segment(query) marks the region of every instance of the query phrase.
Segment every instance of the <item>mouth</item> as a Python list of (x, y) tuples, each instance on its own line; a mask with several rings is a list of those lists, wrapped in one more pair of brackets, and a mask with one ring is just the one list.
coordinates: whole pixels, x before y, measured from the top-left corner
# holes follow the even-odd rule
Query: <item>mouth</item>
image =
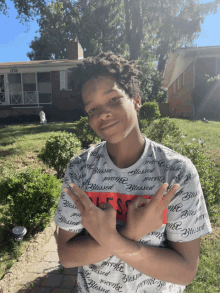
[(107, 127), (101, 129), (101, 131), (105, 131), (113, 128), (117, 125), (119, 121), (117, 121), (117, 122)]

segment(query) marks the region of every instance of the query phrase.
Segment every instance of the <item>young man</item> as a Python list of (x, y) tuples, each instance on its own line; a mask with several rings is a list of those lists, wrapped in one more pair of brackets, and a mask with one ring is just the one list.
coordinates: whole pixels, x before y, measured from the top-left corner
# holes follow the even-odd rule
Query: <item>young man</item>
[[(150, 293), (155, 292), (183, 292), (186, 285), (192, 282), (196, 274), (199, 259), (200, 237), (212, 232), (198, 173), (191, 160), (162, 145), (143, 137), (139, 128), (137, 114), (141, 106), (141, 99), (139, 93), (138, 73), (134, 63), (108, 52), (95, 57), (86, 59), (73, 70), (73, 78), (76, 88), (81, 96), (89, 121), (89, 125), (103, 141), (99, 144), (92, 147), (78, 156), (71, 159), (66, 171), (62, 192), (54, 220), (59, 227), (58, 251), (61, 263), (65, 268), (78, 267), (78, 276), (77, 280), (78, 292), (128, 292)], [(167, 208), (167, 223), (163, 222), (164, 212)], [(77, 237), (83, 229), (87, 232), (85, 236)], [(104, 207), (100, 208), (100, 203), (107, 203)], [(82, 81), (76, 81), (80, 76)]]

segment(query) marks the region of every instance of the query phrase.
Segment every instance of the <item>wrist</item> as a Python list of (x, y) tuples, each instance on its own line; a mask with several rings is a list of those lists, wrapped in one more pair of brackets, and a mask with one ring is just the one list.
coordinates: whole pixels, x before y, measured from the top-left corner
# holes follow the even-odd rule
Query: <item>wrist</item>
[(135, 238), (133, 234), (132, 236), (131, 233), (130, 234), (127, 228), (126, 229), (126, 224), (124, 227), (123, 226), (119, 232), (120, 235), (130, 240), (137, 241), (139, 240)]

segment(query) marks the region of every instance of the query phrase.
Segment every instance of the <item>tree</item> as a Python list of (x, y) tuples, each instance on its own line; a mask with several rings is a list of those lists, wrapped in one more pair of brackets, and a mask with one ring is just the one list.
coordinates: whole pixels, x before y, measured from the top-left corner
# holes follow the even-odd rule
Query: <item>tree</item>
[(33, 40), (30, 45), (31, 50), (27, 55), (31, 60), (50, 59), (67, 59), (67, 49), (70, 38), (74, 38), (77, 37), (82, 47), (86, 49), (84, 53), (84, 57), (93, 56), (98, 54), (100, 50), (104, 51), (111, 50), (116, 54), (129, 55), (128, 46), (126, 45), (125, 36), (123, 25), (123, 20), (120, 16), (120, 12), (123, 8), (122, 5), (122, 1), (111, 0), (105, 1), (104, 6), (102, 0), (90, 0), (92, 1), (80, 0), (74, 3), (68, 2), (61, 2), (57, 0), (56, 2), (52, 3), (45, 8), (44, 13), (38, 21), (40, 29), (39, 28), (40, 37)]
[(32, 60), (39, 60), (62, 59), (67, 59), (67, 47), (70, 39), (75, 37), (72, 26), (71, 19), (77, 16), (71, 9), (72, 8), (71, 3), (67, 2), (61, 2), (57, 1), (51, 4), (44, 8), (44, 12), (41, 16), (37, 21), (39, 25), (40, 38), (36, 37), (31, 42), (30, 47), (32, 51), (27, 53), (27, 56)]
[(158, 69), (161, 74), (164, 70), (168, 54), (179, 46), (191, 44), (201, 30), (201, 23), (203, 23), (205, 16), (211, 13), (216, 13), (220, 0), (217, 0), (203, 4), (198, 4), (198, 1), (194, 0), (166, 0), (168, 1), (160, 0), (149, 1), (145, 0), (124, 0), (124, 7), (126, 23), (126, 40), (129, 46), (131, 60), (137, 60), (140, 56), (140, 44), (143, 42), (145, 33), (151, 39), (153, 36), (159, 42), (155, 48), (155, 56), (158, 61)]
[[(13, 0), (16, 10), (17, 8), (18, 16), (15, 18), (18, 19), (20, 18), (20, 21), (23, 25), (23, 19), (26, 23), (30, 21), (30, 19), (33, 20), (35, 16), (39, 15), (46, 5), (45, 0), (30, 0), (32, 1), (26, 0)], [(0, 0), (0, 10), (4, 15), (8, 15), (8, 11), (7, 13), (8, 7), (6, 3), (5, 0)]]

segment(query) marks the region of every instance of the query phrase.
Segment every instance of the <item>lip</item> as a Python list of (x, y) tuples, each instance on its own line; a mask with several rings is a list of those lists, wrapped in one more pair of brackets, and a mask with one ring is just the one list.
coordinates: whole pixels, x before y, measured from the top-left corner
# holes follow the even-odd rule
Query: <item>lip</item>
[(112, 128), (117, 125), (119, 121), (118, 121), (113, 124), (104, 128), (101, 128), (101, 131), (104, 131)]

